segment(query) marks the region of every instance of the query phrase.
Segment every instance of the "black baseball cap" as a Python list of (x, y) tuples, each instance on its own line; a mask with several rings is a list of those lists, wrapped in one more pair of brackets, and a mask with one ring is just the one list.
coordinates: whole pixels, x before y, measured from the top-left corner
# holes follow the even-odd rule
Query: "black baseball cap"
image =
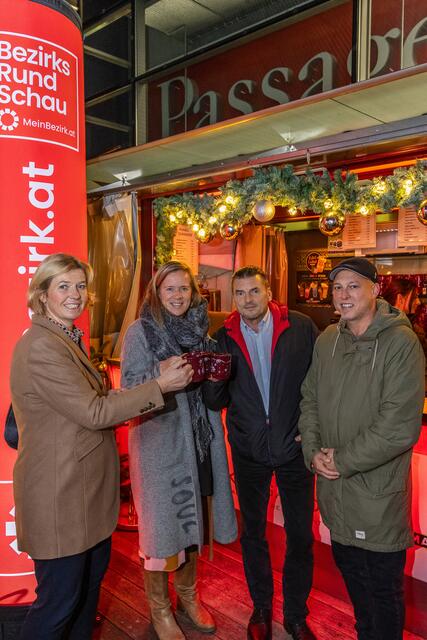
[(352, 271), (370, 280), (376, 284), (378, 275), (376, 268), (370, 261), (365, 258), (355, 257), (343, 260), (329, 273), (329, 278), (332, 282), (338, 273), (343, 270), (347, 270)]

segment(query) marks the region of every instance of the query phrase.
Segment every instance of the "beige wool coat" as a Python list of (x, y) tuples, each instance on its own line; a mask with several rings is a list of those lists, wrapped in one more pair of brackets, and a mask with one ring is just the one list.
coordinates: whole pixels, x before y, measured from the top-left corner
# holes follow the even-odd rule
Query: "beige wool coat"
[(14, 470), (14, 488), (18, 547), (35, 559), (47, 559), (63, 557), (83, 552), (110, 536), (116, 526), (119, 508), (119, 460), (112, 426), (124, 420), (162, 408), (164, 401), (157, 382), (151, 381), (126, 391), (104, 392), (101, 378), (81, 349), (57, 326), (44, 317), (35, 315), (32, 320), (32, 326), (17, 343), (13, 356), (11, 371), (12, 401), (19, 432), (18, 456)]

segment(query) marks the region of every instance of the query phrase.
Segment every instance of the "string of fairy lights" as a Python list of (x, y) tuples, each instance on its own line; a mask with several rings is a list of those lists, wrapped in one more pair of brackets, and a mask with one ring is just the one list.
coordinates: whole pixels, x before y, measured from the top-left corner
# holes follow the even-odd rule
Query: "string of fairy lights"
[(309, 212), (319, 215), (319, 228), (322, 233), (329, 236), (337, 235), (343, 230), (348, 213), (356, 213), (366, 217), (379, 212), (387, 212), (397, 208), (415, 206), (420, 223), (427, 225), (427, 161), (421, 160), (412, 166), (396, 168), (390, 176), (375, 178), (371, 181), (360, 182), (355, 174), (341, 170), (335, 171), (332, 178), (326, 170), (319, 174), (309, 170), (302, 174), (295, 174), (292, 165), (256, 169), (251, 177), (243, 180), (230, 180), (215, 195), (186, 193), (154, 199), (153, 206), (157, 224), (156, 262), (160, 265), (173, 258), (173, 241), (178, 225), (188, 225), (201, 243), (209, 243), (218, 233), (224, 240), (233, 240), (241, 233), (243, 226), (253, 219), (264, 224), (273, 220), (276, 206), (284, 207), (290, 217), (303, 216)]

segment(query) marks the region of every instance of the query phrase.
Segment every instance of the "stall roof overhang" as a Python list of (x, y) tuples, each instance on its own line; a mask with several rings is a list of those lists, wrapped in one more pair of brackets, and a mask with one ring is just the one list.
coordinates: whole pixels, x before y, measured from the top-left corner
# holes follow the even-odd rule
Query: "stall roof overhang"
[[(363, 139), (365, 145), (379, 137), (384, 139), (398, 137), (399, 130), (420, 139), (426, 144), (427, 130), (426, 97), (427, 93), (427, 63), (415, 67), (285, 104), (276, 106), (244, 116), (162, 139), (139, 146), (103, 155), (89, 161), (87, 167), (87, 186), (89, 195), (125, 189), (142, 189), (168, 183), (175, 183), (181, 180), (251, 167), (275, 161), (292, 162), (322, 141), (345, 140), (354, 145), (356, 139)], [(296, 151), (288, 150), (289, 141), (296, 147)]]

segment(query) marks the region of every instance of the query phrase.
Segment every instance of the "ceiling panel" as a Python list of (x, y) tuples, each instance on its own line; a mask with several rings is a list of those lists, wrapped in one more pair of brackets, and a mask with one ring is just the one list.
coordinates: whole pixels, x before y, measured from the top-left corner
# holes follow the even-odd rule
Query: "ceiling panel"
[(303, 0), (158, 0), (145, 8), (145, 21), (147, 25), (164, 33), (169, 34), (184, 26), (189, 34), (203, 32), (211, 26), (232, 20), (235, 22), (237, 29), (239, 21), (243, 19), (243, 24), (247, 24), (248, 14), (253, 14), (253, 21), (257, 23), (274, 15), (278, 15), (289, 9), (305, 4)]
[(388, 83), (384, 83), (366, 90), (360, 90), (338, 98), (337, 101), (361, 112), (367, 113), (383, 122), (389, 122), (425, 114), (427, 110), (426, 102), (427, 96), (427, 73), (421, 73)]
[(173, 4), (168, 0), (161, 0), (145, 9), (145, 19), (146, 25), (167, 34), (172, 33), (181, 27), (185, 26), (189, 32), (206, 28), (213, 24), (217, 23), (220, 16), (214, 11), (209, 8), (191, 0), (173, 0)]
[(169, 175), (176, 171), (223, 161), (251, 154), (257, 154), (292, 143), (299, 149), (309, 147), (315, 140), (329, 136), (362, 129), (418, 116), (425, 112), (424, 96), (427, 79), (427, 71), (374, 86), (368, 84), (357, 91), (350, 87), (307, 99), (302, 104), (290, 103), (231, 121), (221, 123), (128, 150), (106, 155), (88, 162), (87, 175), (89, 183), (107, 184), (117, 181), (117, 175), (128, 173), (133, 175), (130, 183), (135, 184), (146, 178), (162, 174)]

